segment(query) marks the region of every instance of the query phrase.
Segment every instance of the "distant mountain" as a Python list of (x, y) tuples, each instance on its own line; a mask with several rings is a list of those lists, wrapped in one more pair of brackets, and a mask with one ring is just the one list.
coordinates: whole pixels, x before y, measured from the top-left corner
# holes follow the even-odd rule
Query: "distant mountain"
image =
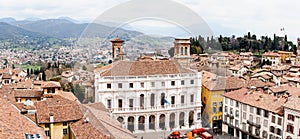
[(0, 22), (11, 23), (17, 21), (13, 18), (11, 17), (7, 17), (5, 18), (0, 18)]
[(22, 28), (17, 27), (9, 24), (8, 23), (0, 22), (0, 40), (13, 39), (20, 39), (26, 37), (45, 37), (47, 36), (36, 32), (29, 31)]
[(68, 17), (60, 17), (57, 19), (62, 19), (67, 20), (73, 23), (80, 24), (81, 22), (72, 18)]
[(34, 17), (30, 17), (23, 20), (28, 21), (34, 21), (43, 20), (40, 18)]
[[(37, 32), (48, 35), (54, 37), (63, 39), (64, 38), (77, 38), (82, 36), (85, 37), (101, 37), (101, 38), (105, 37), (114, 36), (114, 37), (119, 36), (123, 36), (123, 38), (129, 38), (133, 36), (141, 35), (142, 33), (136, 31), (132, 31), (121, 29), (119, 29), (115, 30), (115, 28), (93, 23), (89, 24), (87, 23), (81, 24), (77, 24), (65, 19), (45, 19), (47, 20), (42, 20), (31, 22), (18, 22), (12, 23), (12, 24), (30, 31)], [(115, 31), (116, 32), (111, 32), (111, 31)]]

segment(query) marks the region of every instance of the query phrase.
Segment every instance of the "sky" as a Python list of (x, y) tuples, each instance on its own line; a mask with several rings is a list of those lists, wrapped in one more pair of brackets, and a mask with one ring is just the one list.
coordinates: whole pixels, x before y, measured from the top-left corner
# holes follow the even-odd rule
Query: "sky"
[[(274, 33), (281, 35), (287, 34), (289, 40), (295, 42), (297, 37), (300, 37), (300, 21), (299, 16), (300, 10), (299, 6), (300, 2), (299, 0), (232, 0), (173, 0), (192, 10), (202, 17), (214, 32), (215, 35), (231, 36), (233, 33), (237, 36), (243, 35), (250, 31), (260, 36), (263, 35), (273, 36)], [(82, 21), (92, 21), (104, 12), (120, 4), (127, 2), (129, 0), (74, 0), (70, 1), (62, 0), (10, 0), (6, 1), (2, 0), (0, 3), (0, 18), (5, 17), (12, 17), (19, 20), (34, 17), (46, 19), (47, 18), (55, 18), (67, 16)], [(138, 21), (130, 24), (132, 26), (136, 29), (150, 34), (160, 30), (162, 28), (166, 28), (166, 32), (175, 27), (173, 24), (167, 23), (163, 23), (160, 21)], [(280, 31), (280, 28), (284, 28), (284, 31)]]

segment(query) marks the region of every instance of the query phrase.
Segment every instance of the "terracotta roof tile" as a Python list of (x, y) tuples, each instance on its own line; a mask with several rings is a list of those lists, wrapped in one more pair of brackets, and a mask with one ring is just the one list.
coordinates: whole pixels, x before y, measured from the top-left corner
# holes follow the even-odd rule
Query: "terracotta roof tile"
[(42, 97), (43, 91), (39, 89), (16, 89), (12, 91), (14, 95), (15, 98), (38, 98)]
[(37, 107), (38, 119), (38, 123), (49, 123), (50, 121), (50, 115), (53, 115), (54, 119), (54, 122), (57, 122), (72, 121), (81, 119), (83, 115), (81, 111), (80, 112), (79, 103), (76, 101), (72, 101), (61, 96), (62, 95), (56, 94), (46, 95), (46, 100), (43, 100), (35, 103), (36, 109)]
[(264, 109), (275, 113), (282, 114), (282, 106), (286, 103), (287, 99), (283, 97), (281, 98), (268, 94), (265, 93), (261, 91), (258, 91), (250, 90), (246, 88), (243, 88), (241, 89), (229, 92), (224, 94), (224, 97), (230, 98), (237, 101), (256, 107)]
[(153, 61), (132, 61), (134, 62), (128, 61), (121, 61), (114, 63), (113, 64), (109, 69), (101, 73), (101, 76), (133, 76), (148, 75), (167, 74), (189, 73), (193, 73), (193, 71), (181, 67), (176, 61), (170, 60), (155, 60)]
[(0, 133), (1, 138), (10, 139), (24, 139), (25, 137), (25, 133), (32, 134), (40, 134), (42, 138), (46, 138), (44, 130), (36, 125), (33, 121), (29, 120), (26, 116), (20, 114), (20, 113), (14, 106), (4, 99), (0, 98), (0, 109), (1, 117), (2, 117), (0, 121), (1, 128)]

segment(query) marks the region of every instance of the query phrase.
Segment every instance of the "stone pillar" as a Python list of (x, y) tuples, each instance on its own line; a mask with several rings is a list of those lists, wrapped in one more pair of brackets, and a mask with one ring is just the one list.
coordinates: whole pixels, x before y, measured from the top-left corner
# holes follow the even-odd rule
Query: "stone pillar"
[(134, 132), (137, 132), (138, 130), (138, 120), (139, 116), (134, 116)]
[(127, 129), (128, 129), (128, 116), (124, 116), (124, 120), (123, 123), (124, 123), (123, 127)]
[(159, 130), (159, 116), (161, 115), (158, 114), (156, 115), (155, 116), (155, 129), (156, 131)]
[(170, 113), (166, 113), (165, 116), (165, 127), (168, 132), (170, 129), (170, 125), (169, 127), (170, 121)]
[(175, 122), (174, 126), (175, 128), (179, 127), (179, 114), (181, 113), (177, 112), (175, 114)]
[(185, 127), (189, 127), (189, 114), (190, 113), (186, 112), (185, 111), (184, 122)]
[(149, 115), (146, 115), (145, 117), (145, 121), (144, 125), (145, 129), (145, 132), (149, 130)]

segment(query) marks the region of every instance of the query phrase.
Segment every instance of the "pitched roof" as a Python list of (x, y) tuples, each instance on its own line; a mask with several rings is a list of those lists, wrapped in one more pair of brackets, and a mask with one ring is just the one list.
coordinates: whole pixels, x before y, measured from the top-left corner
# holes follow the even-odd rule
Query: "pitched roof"
[(14, 88), (21, 89), (28, 89), (33, 88), (33, 81), (30, 79), (26, 79), (23, 81), (19, 82), (15, 84)]
[(243, 80), (238, 77), (220, 77), (216, 78), (212, 80), (206, 82), (202, 85), (204, 86), (210, 90), (229, 90), (238, 89), (244, 87), (244, 85), (245, 85)]
[(290, 97), (288, 101), (284, 104), (284, 107), (295, 110), (300, 111), (300, 105), (299, 104), (300, 100), (299, 96), (294, 96), (296, 97)]
[(11, 104), (6, 100), (1, 98), (0, 99), (0, 108), (1, 118), (0, 123), (1, 127), (0, 134), (1, 138), (5, 138), (24, 139), (25, 137), (25, 133), (32, 134), (40, 134), (42, 138), (46, 138), (44, 130), (40, 127), (37, 126), (34, 122), (30, 120), (25, 116), (20, 114), (20, 112)]
[(54, 118), (54, 122), (61, 122), (79, 120), (83, 115), (81, 111), (80, 112), (79, 103), (76, 101), (72, 101), (58, 94), (49, 94), (45, 95), (46, 99), (38, 102), (35, 102), (35, 105), (37, 109), (38, 117), (38, 123), (49, 123), (50, 121), (50, 116), (51, 114)]
[(170, 74), (189, 73), (193, 73), (193, 71), (182, 67), (176, 61), (172, 60), (156, 60), (152, 61), (120, 61), (113, 63), (113, 65), (108, 69), (101, 73), (101, 76), (134, 76), (151, 75)]
[(42, 83), (41, 87), (44, 88), (48, 88), (57, 87), (61, 87), (60, 83), (55, 81), (46, 81), (42, 82)]
[(14, 97), (17, 98), (36, 98), (41, 97), (43, 93), (42, 90), (38, 89), (16, 89), (14, 90), (13, 91)]
[[(76, 138), (82, 139), (89, 138), (109, 138), (120, 139), (118, 138), (127, 139), (133, 139), (134, 137), (132, 133), (128, 130), (124, 128), (122, 128), (120, 123), (116, 120), (111, 117), (107, 111), (103, 111), (103, 110), (92, 107), (90, 106), (101, 105), (100, 103), (96, 103), (98, 104), (94, 104), (82, 105), (81, 109), (85, 116), (85, 117), (78, 121), (72, 124), (71, 125), (70, 127)], [(84, 122), (85, 118), (86, 119), (90, 120), (88, 122)], [(93, 135), (95, 136), (90, 136)]]
[(286, 103), (287, 99), (285, 98), (277, 98), (276, 96), (270, 95), (261, 91), (249, 90), (246, 88), (241, 88), (241, 89), (229, 92), (224, 94), (224, 97), (230, 98), (237, 101), (250, 105), (256, 107), (273, 112), (278, 114), (282, 114), (283, 112), (284, 111), (280, 108)]

